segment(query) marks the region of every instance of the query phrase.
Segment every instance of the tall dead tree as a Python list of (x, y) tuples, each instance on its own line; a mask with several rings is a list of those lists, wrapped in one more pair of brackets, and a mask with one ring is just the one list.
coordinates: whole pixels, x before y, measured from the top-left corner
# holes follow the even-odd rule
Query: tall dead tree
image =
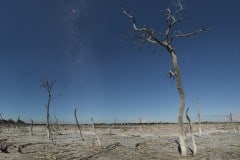
[(164, 47), (167, 51), (170, 57), (172, 62), (173, 68), (170, 73), (171, 77), (175, 79), (176, 85), (180, 99), (180, 102), (178, 118), (178, 130), (179, 142), (181, 149), (181, 153), (183, 156), (187, 155), (186, 148), (186, 144), (184, 138), (184, 130), (183, 121), (185, 106), (185, 96), (183, 87), (181, 79), (181, 75), (177, 57), (176, 52), (173, 45), (172, 44), (173, 41), (178, 38), (191, 37), (205, 30), (205, 28), (201, 28), (198, 30), (192, 32), (186, 33), (178, 32), (174, 32), (173, 28), (182, 20), (176, 16), (178, 15), (180, 10), (182, 10), (182, 4), (177, 11), (172, 10), (174, 9), (170, 9), (170, 7), (165, 10), (166, 12), (166, 16), (165, 21), (166, 25), (165, 29), (161, 32), (155, 30), (147, 27), (146, 26), (140, 27), (136, 24), (136, 19), (135, 15), (130, 13), (125, 10), (122, 10), (124, 14), (131, 19), (132, 23), (133, 30), (136, 35), (134, 36), (141, 40), (142, 43), (147, 43), (160, 46), (160, 47)]
[(45, 104), (46, 110), (46, 123), (47, 131), (48, 139), (50, 140), (52, 137), (51, 133), (50, 118), (49, 110), (51, 101), (52, 99), (52, 92), (54, 84), (54, 81), (45, 80), (41, 80), (41, 87), (45, 88), (48, 94), (48, 100), (46, 106)]

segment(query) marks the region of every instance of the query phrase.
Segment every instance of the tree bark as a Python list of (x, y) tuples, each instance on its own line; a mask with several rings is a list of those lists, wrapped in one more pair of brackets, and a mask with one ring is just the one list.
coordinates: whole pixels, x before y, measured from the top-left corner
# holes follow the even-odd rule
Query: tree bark
[(189, 126), (192, 140), (193, 150), (193, 155), (196, 155), (197, 153), (197, 147), (195, 141), (194, 132), (193, 134), (193, 130), (192, 127), (193, 129), (191, 119), (188, 115), (188, 112), (189, 108), (187, 108), (186, 113), (186, 117), (189, 123)]
[(175, 79), (178, 92), (180, 98), (180, 102), (178, 118), (178, 130), (179, 142), (181, 149), (181, 154), (184, 156), (188, 155), (187, 154), (187, 150), (185, 141), (184, 136), (184, 125), (183, 121), (185, 106), (185, 96), (182, 84), (181, 79), (180, 69), (179, 68), (176, 54), (172, 47), (169, 44), (168, 48), (168, 52), (169, 52), (171, 56), (174, 69), (175, 73)]
[(47, 131), (48, 138), (50, 141), (51, 137), (51, 132), (50, 123), (50, 119), (49, 108), (51, 100), (51, 95), (49, 92), (48, 98), (48, 102), (46, 107), (47, 115), (47, 125), (46, 123)]

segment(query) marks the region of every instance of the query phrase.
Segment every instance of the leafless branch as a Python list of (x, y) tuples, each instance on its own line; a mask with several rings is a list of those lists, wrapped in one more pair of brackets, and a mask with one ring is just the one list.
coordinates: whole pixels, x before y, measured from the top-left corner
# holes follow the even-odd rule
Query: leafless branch
[(173, 16), (171, 9), (169, 8), (166, 9), (167, 13), (166, 18), (166, 23), (167, 25), (172, 27), (172, 26), (176, 24), (180, 19), (176, 19), (175, 16), (174, 14)]
[(142, 37), (146, 37), (144, 39), (150, 43), (155, 44), (161, 44), (160, 40), (155, 36), (155, 31), (151, 29), (145, 27), (139, 28), (137, 27), (136, 23), (136, 19), (134, 15), (135, 14), (131, 14), (125, 10), (123, 10), (123, 13), (129, 17), (131, 19), (132, 19), (133, 24), (133, 28), (135, 31), (139, 31), (147, 33), (145, 36)]
[(123, 13), (129, 17), (132, 21), (133, 25), (133, 30), (136, 31), (142, 32), (145, 34), (140, 34), (142, 35), (136, 37), (139, 39), (145, 39), (141, 42), (148, 42), (152, 44), (163, 45), (161, 46), (167, 47), (170, 43), (171, 45), (172, 41), (176, 38), (185, 37), (191, 37), (195, 35), (205, 31), (207, 29), (203, 28), (202, 28), (193, 32), (188, 33), (184, 34), (173, 34), (172, 37), (170, 33), (171, 31), (173, 26), (174, 26), (179, 22), (181, 21), (181, 18), (176, 18), (174, 13), (172, 12), (170, 8), (167, 8), (166, 11), (167, 12), (166, 17), (166, 24), (167, 26), (165, 30), (164, 35), (164, 40), (160, 40), (160, 39), (157, 35), (162, 35), (163, 33), (161, 32), (160, 32), (157, 34), (155, 30), (144, 27), (139, 28), (136, 24), (136, 19), (134, 15), (130, 13), (125, 10), (123, 10)]
[(176, 34), (172, 35), (170, 42), (174, 41), (172, 40), (176, 38), (187, 37), (191, 37), (202, 32), (206, 31), (206, 28), (202, 28), (198, 30), (196, 30), (196, 31), (184, 34), (183, 33), (181, 34)]
[(171, 12), (173, 11), (169, 8), (167, 8), (166, 10), (167, 14), (166, 12), (166, 17), (165, 22), (166, 20), (167, 27), (165, 31), (165, 41), (169, 42), (169, 37), (172, 27), (178, 23), (176, 22), (180, 22), (181, 20), (181, 18), (176, 18), (175, 14)]
[(136, 20), (134, 15), (127, 12), (128, 11), (123, 10), (123, 13), (128, 16), (128, 17), (132, 19), (133, 23), (133, 27), (135, 30), (139, 30), (138, 29), (136, 26)]
[(41, 85), (40, 83), (41, 87), (45, 88), (48, 92), (52, 90), (53, 89), (54, 81), (49, 82), (48, 80), (41, 80)]

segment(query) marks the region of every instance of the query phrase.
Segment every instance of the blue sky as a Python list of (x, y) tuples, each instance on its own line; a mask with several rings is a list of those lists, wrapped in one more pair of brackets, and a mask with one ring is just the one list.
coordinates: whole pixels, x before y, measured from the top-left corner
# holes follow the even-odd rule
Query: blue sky
[[(109, 0), (102, 1), (92, 0), (43, 0), (39, 1), (25, 0), (1, 0), (0, 5), (0, 17), (1, 21), (0, 30), (0, 89), (0, 112), (4, 118), (11, 118), (15, 119), (19, 116), (26, 121), (32, 119), (39, 122), (45, 121), (45, 110), (44, 106), (47, 102), (47, 92), (40, 85), (40, 80), (47, 78), (55, 81), (53, 93), (54, 98), (50, 107), (52, 117), (57, 116), (60, 122), (70, 122), (74, 121), (73, 113), (75, 106), (78, 110), (79, 120), (84, 123), (89, 123), (91, 115), (98, 122), (137, 122), (140, 116), (144, 121), (152, 121), (156, 122), (163, 121), (176, 122), (178, 113), (179, 101), (175, 83), (167, 78), (168, 71), (171, 67), (171, 60), (167, 52), (160, 47), (154, 46), (150, 47), (146, 46), (139, 50), (140, 45), (127, 38), (124, 31), (132, 29), (130, 20), (122, 12), (120, 8), (124, 8), (135, 13), (139, 25), (151, 26), (160, 31), (164, 27), (164, 9), (168, 7), (169, 1), (149, 0), (121, 0), (117, 1)], [(183, 22), (174, 29), (180, 30), (184, 33), (193, 31), (203, 26), (207, 27), (207, 32), (203, 33), (191, 38), (181, 39), (176, 40), (174, 44), (180, 65), (187, 103), (192, 117), (196, 117), (196, 108), (195, 101), (198, 96), (203, 120), (227, 120), (226, 115), (232, 112), (236, 119), (240, 114), (240, 84), (239, 64), (240, 56), (240, 23), (238, 19), (240, 2), (236, 0), (211, 1), (203, 0), (192, 1), (188, 0), (182, 0), (183, 10), (182, 14)]]

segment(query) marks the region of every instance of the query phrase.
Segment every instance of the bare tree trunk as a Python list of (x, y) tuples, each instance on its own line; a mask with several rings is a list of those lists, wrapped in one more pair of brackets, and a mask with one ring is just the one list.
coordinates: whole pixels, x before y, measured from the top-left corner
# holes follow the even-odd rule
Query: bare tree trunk
[(140, 116), (139, 121), (139, 127), (141, 133), (142, 131), (142, 118)]
[[(61, 135), (60, 129), (58, 123), (58, 119), (56, 115), (54, 113), (55, 121), (54, 125), (51, 126), (51, 130), (53, 133), (53, 131), (57, 133), (59, 135)], [(53, 123), (52, 122), (52, 124), (53, 124)]]
[(188, 155), (187, 154), (187, 150), (185, 141), (184, 136), (184, 126), (183, 119), (185, 107), (185, 96), (181, 80), (180, 72), (176, 55), (172, 47), (170, 45), (168, 49), (168, 50), (172, 58), (173, 68), (174, 66), (175, 76), (176, 84), (178, 92), (180, 99), (180, 104), (178, 118), (178, 130), (179, 142), (181, 150), (181, 154), (184, 156)]
[(200, 136), (202, 134), (201, 121), (200, 113), (199, 106), (199, 101), (197, 97), (196, 106), (197, 104), (198, 113), (198, 117), (199, 131)]
[(233, 124), (232, 116), (231, 112), (229, 116), (230, 120), (230, 123), (235, 134), (237, 133), (236, 129)]
[(47, 90), (48, 94), (48, 101), (46, 105), (45, 104), (46, 110), (46, 115), (47, 123), (46, 121), (47, 134), (49, 141), (52, 137), (51, 128), (50, 120), (50, 116), (49, 111), (50, 105), (52, 98), (51, 93), (53, 88), (54, 82), (55, 81), (50, 82), (47, 80), (42, 80), (41, 82), (41, 86)]
[(48, 99), (48, 103), (46, 107), (47, 117), (47, 121), (46, 126), (47, 130), (47, 134), (49, 141), (51, 138), (51, 132), (50, 119), (49, 109), (50, 99)]
[(84, 141), (83, 136), (82, 138), (81, 127), (79, 124), (76, 113), (77, 109), (78, 108), (75, 108), (74, 113), (74, 115), (77, 127), (78, 127), (81, 140), (82, 141)]
[(91, 116), (91, 119), (93, 130), (95, 134), (97, 140), (100, 147), (103, 148), (102, 144), (101, 143), (100, 139), (97, 134), (95, 127), (93, 118)]
[(31, 118), (31, 126), (30, 133), (32, 137), (33, 134), (33, 120)]
[(112, 135), (112, 124), (109, 124), (109, 133), (107, 134)]
[(192, 123), (190, 117), (188, 116), (188, 112), (189, 108), (187, 108), (186, 113), (186, 117), (189, 123), (190, 131), (192, 140), (193, 150), (193, 155), (196, 155), (197, 153), (197, 147), (195, 142), (195, 138), (192, 130)]

